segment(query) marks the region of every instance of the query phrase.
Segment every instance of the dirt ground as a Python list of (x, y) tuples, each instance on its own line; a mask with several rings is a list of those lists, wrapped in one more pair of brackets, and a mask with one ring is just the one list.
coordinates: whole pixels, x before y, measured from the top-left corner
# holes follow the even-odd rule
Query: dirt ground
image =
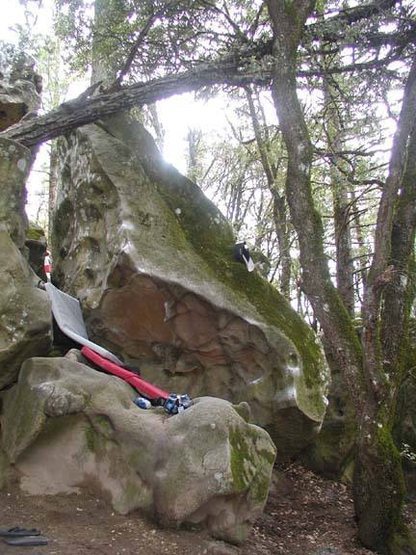
[[(0, 529), (15, 526), (39, 529), (48, 540), (48, 545), (32, 547), (9, 546), (0, 539), (0, 555), (118, 555), (140, 554), (154, 555), (253, 555), (285, 554), (296, 555), (363, 555), (372, 553), (358, 545), (350, 490), (345, 485), (322, 479), (296, 464), (275, 469), (269, 498), (264, 513), (255, 524), (244, 546), (237, 547), (209, 538), (206, 532), (195, 530), (171, 530), (161, 529), (141, 514), (136, 512), (126, 516), (115, 514), (107, 503), (91, 494), (52, 496), (29, 496), (22, 493), (15, 484), (0, 492)], [(414, 506), (407, 506), (407, 517), (412, 525), (416, 519), (416, 510)]]

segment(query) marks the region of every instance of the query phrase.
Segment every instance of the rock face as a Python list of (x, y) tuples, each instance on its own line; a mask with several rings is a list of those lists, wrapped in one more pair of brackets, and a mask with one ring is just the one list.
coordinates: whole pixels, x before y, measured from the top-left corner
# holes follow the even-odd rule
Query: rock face
[(3, 394), (2, 447), (8, 459), (18, 469), (22, 488), (32, 494), (73, 492), (86, 486), (109, 497), (115, 510), (124, 513), (140, 508), (154, 515), (162, 524), (198, 523), (209, 528), (213, 536), (237, 543), (244, 540), (251, 524), (262, 510), (266, 500), (276, 451), (268, 434), (263, 430), (246, 422), (239, 414), (246, 412), (244, 406), (234, 408), (228, 401), (211, 398), (196, 399), (194, 406), (175, 416), (168, 416), (162, 408), (141, 410), (133, 402), (135, 391), (117, 378), (96, 371), (75, 360), (70, 352), (68, 358), (32, 358), (23, 364), (17, 385)]
[(194, 397), (205, 395), (217, 396), (234, 402), (249, 401), (254, 421), (267, 429), (279, 447), (279, 452), (290, 455), (306, 446), (320, 427), (326, 406), (324, 395), (327, 377), (323, 354), (312, 332), (272, 287), (255, 272), (249, 275), (244, 265), (234, 261), (232, 255), (234, 239), (230, 229), (220, 212), (204, 197), (199, 188), (162, 160), (151, 138), (142, 127), (119, 117), (105, 123), (111, 133), (99, 126), (89, 126), (67, 138), (62, 151), (62, 178), (53, 230), (54, 279), (60, 288), (80, 298), (91, 338), (131, 363), (139, 365), (145, 378), (172, 391), (187, 392)]
[(29, 150), (18, 143), (5, 139), (0, 139), (0, 182), (1, 186), (0, 193), (0, 229), (7, 232), (18, 247), (23, 248), (25, 241), (25, 234), (28, 223), (25, 211), (26, 194), (25, 181), (29, 172), (31, 160), (31, 154)]
[(47, 247), (47, 242), (44, 230), (40, 226), (33, 222), (29, 222), (29, 226), (26, 232), (25, 248), (27, 248), (28, 262), (30, 266), (41, 281), (46, 282), (47, 278), (44, 269), (44, 260)]
[(3, 77), (0, 81), (0, 132), (20, 121), (25, 116), (32, 112), (36, 112), (40, 108), (41, 102), (40, 92), (41, 90), (41, 78), (35, 71), (35, 63), (34, 59), (27, 55), (21, 54), (11, 65), (11, 67), (1, 68)]
[[(25, 240), (25, 234), (28, 224), (25, 212), (26, 194), (25, 184), (33, 159), (33, 152), (16, 142), (0, 138), (0, 229), (8, 232), (17, 246), (22, 250)], [(13, 56), (10, 52), (11, 59), (7, 65), (0, 67), (0, 132), (17, 123), (25, 116), (36, 112), (41, 104), (41, 78), (35, 71), (35, 62), (33, 58), (24, 54)]]
[(0, 273), (0, 390), (16, 381), (20, 366), (26, 358), (47, 353), (51, 344), (51, 316), (49, 302), (45, 291), (36, 288), (37, 280), (20, 252), (7, 233), (0, 231), (0, 261), (2, 269)]
[[(0, 138), (0, 260), (2, 270), (0, 274), (0, 390), (16, 381), (20, 366), (26, 358), (47, 353), (51, 343), (51, 319), (50, 308), (46, 293), (36, 288), (38, 282), (22, 253), (27, 254), (25, 245), (28, 223), (25, 211), (26, 194), (25, 183), (32, 161), (32, 152), (16, 142)], [(41, 102), (36, 87), (36, 76), (33, 70), (33, 60), (21, 56), (9, 72), (8, 79), (0, 82), (0, 131), (18, 121), (24, 113), (37, 108)]]
[(25, 250), (27, 219), (25, 212), (25, 202), (26, 198), (25, 181), (30, 168), (31, 152), (14, 141), (0, 139), (0, 261), (2, 270), (0, 274), (0, 390), (16, 381), (20, 366), (25, 359), (37, 355), (44, 355), (48, 352), (51, 342), (51, 319), (50, 308), (46, 293), (36, 288), (37, 279), (22, 254)]

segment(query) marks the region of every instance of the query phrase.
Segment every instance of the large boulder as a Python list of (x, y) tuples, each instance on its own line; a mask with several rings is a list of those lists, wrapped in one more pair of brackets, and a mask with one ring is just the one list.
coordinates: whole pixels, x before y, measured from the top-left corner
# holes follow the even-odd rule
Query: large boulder
[(198, 187), (163, 161), (149, 134), (138, 124), (119, 117), (99, 125), (86, 126), (61, 142), (61, 181), (53, 230), (54, 279), (62, 289), (80, 298), (91, 338), (131, 363), (140, 365), (143, 376), (170, 390), (189, 393), (193, 396), (214, 395), (234, 402), (249, 401), (254, 421), (267, 429), (279, 447), (279, 454), (292, 455), (309, 443), (321, 425), (326, 406), (327, 369), (321, 348), (312, 331), (291, 308), (279, 293), (256, 272), (249, 274), (244, 265), (234, 261), (232, 255), (234, 240), (230, 227), (220, 212), (204, 196)]
[[(33, 162), (36, 149), (30, 150), (17, 142), (0, 138), (0, 229), (7, 231), (20, 250), (24, 247), (28, 223), (25, 211), (26, 195), (26, 180)], [(41, 77), (35, 72), (35, 61), (31, 56), (17, 51), (9, 44), (0, 57), (0, 132), (18, 123), (25, 117), (36, 114), (41, 105)]]
[(4, 231), (0, 231), (0, 262), (2, 270), (0, 274), (0, 390), (16, 381), (21, 364), (27, 358), (42, 355), (46, 355), (51, 345), (51, 335), (52, 327), (50, 307), (46, 292), (36, 288), (37, 279), (30, 268), (26, 260), (8, 234)]
[[(28, 223), (25, 211), (26, 195), (25, 183), (33, 160), (33, 152), (14, 141), (0, 138), (0, 261), (2, 269), (0, 276), (0, 390), (16, 381), (20, 365), (26, 358), (47, 353), (50, 347), (52, 323), (49, 301), (45, 292), (36, 289), (37, 279), (22, 253), (27, 255), (27, 249), (25, 245)], [(33, 58), (21, 55), (6, 67), (1, 67), (0, 98), (0, 131), (20, 120), (23, 115), (38, 108), (40, 104), (39, 76), (35, 75)]]
[(77, 361), (72, 351), (66, 358), (31, 358), (23, 364), (17, 385), (3, 394), (2, 447), (10, 463), (18, 472), (22, 489), (31, 494), (52, 494), (60, 492), (75, 492), (87, 487), (110, 498), (115, 510), (124, 514), (139, 508), (155, 516), (163, 525), (195, 523), (208, 527), (213, 536), (238, 544), (244, 540), (252, 523), (263, 509), (267, 496), (276, 450), (269, 436), (264, 430), (250, 424), (240, 415), (248, 413), (244, 406), (233, 407), (228, 401), (212, 398), (198, 398), (188, 410), (171, 417), (161, 408), (142, 410), (133, 403), (136, 393), (129, 385), (117, 378), (97, 371)]
[(28, 222), (25, 211), (26, 194), (25, 183), (32, 159), (32, 153), (20, 144), (6, 139), (0, 139), (0, 262), (2, 270), (0, 274), (0, 390), (16, 381), (20, 366), (27, 357), (44, 355), (50, 350), (52, 322), (49, 302), (45, 292), (35, 288), (39, 279), (35, 276), (22, 253), (26, 253), (25, 241)]

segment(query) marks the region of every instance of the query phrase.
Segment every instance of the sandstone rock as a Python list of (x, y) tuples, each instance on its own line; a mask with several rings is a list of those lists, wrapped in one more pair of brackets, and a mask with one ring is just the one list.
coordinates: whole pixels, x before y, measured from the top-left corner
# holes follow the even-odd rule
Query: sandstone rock
[(5, 139), (0, 139), (0, 181), (1, 185), (0, 192), (0, 230), (8, 232), (13, 240), (20, 249), (24, 248), (25, 236), (28, 222), (25, 210), (26, 194), (25, 181), (29, 172), (31, 160), (31, 154), (29, 150), (16, 142)]
[(9, 473), (10, 465), (6, 455), (2, 449), (0, 447), (0, 489), (2, 489), (6, 484), (9, 477)]
[(47, 279), (44, 269), (44, 261), (46, 249), (46, 244), (42, 241), (28, 239), (24, 242), (28, 253), (28, 263), (39, 279), (46, 283)]
[(51, 343), (51, 316), (49, 303), (46, 293), (36, 288), (37, 279), (22, 254), (25, 250), (26, 233), (28, 224), (25, 209), (26, 194), (25, 183), (33, 156), (28, 149), (13, 141), (0, 139), (0, 259), (2, 270), (0, 274), (0, 389), (16, 381), (20, 365), (26, 358), (47, 353)]
[(8, 79), (3, 78), (0, 82), (0, 132), (20, 121), (25, 116), (30, 113), (36, 112), (40, 107), (41, 103), (40, 90), (41, 77), (35, 72), (35, 63), (34, 59), (27, 55), (21, 54), (14, 62), (11, 68), (5, 68), (9, 71), (4, 71), (4, 74), (9, 73)]
[(210, 541), (212, 542), (207, 542), (205, 550), (203, 551), (204, 555), (238, 555), (240, 551), (236, 546), (233, 546), (220, 541)]
[(7, 233), (0, 231), (0, 262), (2, 269), (0, 273), (0, 389), (16, 381), (21, 364), (26, 358), (38, 355), (44, 355), (48, 352), (51, 342), (51, 321), (50, 306), (46, 293), (35, 287), (37, 280), (20, 252)]
[[(34, 159), (34, 151), (31, 151), (17, 142), (1, 138), (0, 143), (0, 229), (8, 232), (19, 249), (23, 250), (26, 238), (28, 223), (25, 211), (26, 195), (25, 183)], [(33, 58), (22, 53), (14, 56), (10, 52), (11, 58), (7, 66), (1, 68), (0, 79), (0, 132), (17, 123), (24, 117), (36, 113), (41, 104), (40, 90), (40, 77), (35, 71), (35, 62)]]
[(62, 151), (62, 175), (53, 230), (54, 275), (60, 288), (81, 299), (91, 338), (130, 362), (140, 366), (144, 377), (172, 391), (187, 392), (193, 396), (213, 395), (235, 402), (246, 401), (250, 404), (254, 421), (267, 429), (283, 454), (292, 455), (309, 443), (320, 426), (326, 407), (324, 395), (327, 378), (327, 369), (321, 349), (312, 332), (273, 288), (256, 273), (249, 274), (243, 265), (234, 261), (232, 255), (234, 239), (229, 226), (221, 214), (203, 195), (199, 188), (162, 160), (150, 137), (143, 128), (119, 118), (106, 122), (112, 133), (96, 126), (87, 126), (69, 137)]
[(262, 510), (267, 496), (276, 449), (265, 431), (244, 421), (229, 402), (212, 398), (199, 398), (191, 408), (175, 416), (169, 416), (161, 409), (140, 410), (133, 402), (136, 393), (128, 385), (117, 378), (101, 373), (75, 361), (72, 353), (70, 358), (31, 358), (23, 364), (17, 385), (3, 394), (2, 447), (21, 476), (21, 487), (29, 493), (39, 494), (77, 491), (86, 486), (110, 497), (114, 509), (124, 514), (140, 507), (152, 514), (164, 525), (191, 523), (206, 526), (214, 537), (237, 543), (244, 541), (251, 524)]

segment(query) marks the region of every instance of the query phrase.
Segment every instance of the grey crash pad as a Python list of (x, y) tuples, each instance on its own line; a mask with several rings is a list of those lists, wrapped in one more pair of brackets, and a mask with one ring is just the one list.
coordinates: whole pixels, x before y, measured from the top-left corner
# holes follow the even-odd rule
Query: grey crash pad
[(75, 298), (57, 288), (49, 282), (46, 282), (45, 287), (51, 302), (52, 311), (59, 329), (66, 335), (78, 343), (89, 347), (94, 351), (103, 357), (119, 365), (125, 365), (122, 361), (109, 351), (93, 342), (89, 340), (82, 313), (79, 301)]

